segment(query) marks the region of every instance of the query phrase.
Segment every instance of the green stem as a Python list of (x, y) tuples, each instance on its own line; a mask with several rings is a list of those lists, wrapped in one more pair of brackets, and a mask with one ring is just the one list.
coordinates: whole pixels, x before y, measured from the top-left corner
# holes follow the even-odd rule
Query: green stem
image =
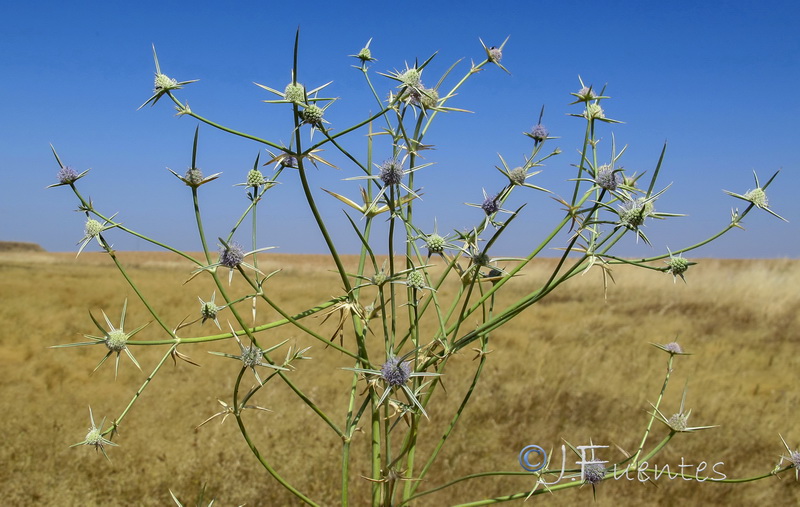
[(114, 420), (112, 425), (108, 431), (116, 430), (120, 423), (135, 403), (158, 372), (165, 362), (167, 358), (171, 356), (177, 345), (175, 343), (164, 355), (159, 362), (134, 395), (126, 407), (118, 417)]
[(239, 405), (238, 394), (242, 377), (246, 369), (243, 367), (240, 371), (235, 384), (233, 396), (234, 396), (235, 417), (241, 433), (251, 451), (262, 466), (276, 481), (302, 501), (309, 505), (318, 505), (290, 484), (280, 475), (277, 472), (261, 454), (259, 450), (251, 438), (245, 426), (241, 416), (241, 409)]
[[(656, 415), (664, 396), (672, 370), (674, 355), (670, 354), (668, 361), (667, 369), (664, 381), (653, 411), (651, 415), (646, 429), (638, 449), (632, 460), (632, 466), (638, 465), (638, 457), (642, 454), (644, 446), (654, 423)], [(670, 434), (670, 439), (672, 435)]]

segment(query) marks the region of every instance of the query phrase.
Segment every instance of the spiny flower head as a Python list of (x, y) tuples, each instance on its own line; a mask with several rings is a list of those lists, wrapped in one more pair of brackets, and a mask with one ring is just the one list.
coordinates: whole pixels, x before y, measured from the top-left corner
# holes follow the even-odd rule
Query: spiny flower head
[(596, 185), (603, 189), (610, 191), (614, 191), (622, 182), (622, 178), (619, 171), (615, 171), (611, 165), (602, 165), (597, 169), (595, 178), (594, 180)]
[(380, 271), (376, 272), (374, 276), (370, 280), (374, 285), (379, 287), (383, 285), (387, 281), (388, 277), (387, 273), (382, 269)]
[(426, 88), (422, 87), (418, 92), (412, 94), (412, 102), (426, 109), (431, 109), (437, 106), (439, 99), (439, 94), (437, 90), (433, 88)]
[(675, 341), (665, 344), (658, 344), (652, 343), (653, 346), (670, 354), (670, 356), (679, 355), (692, 355), (689, 353), (685, 352), (683, 348), (677, 341)]
[(498, 202), (498, 195), (487, 195), (484, 191), (484, 199), (481, 205), (481, 207), (487, 216), (495, 213), (500, 210), (500, 206)]
[(299, 83), (289, 83), (286, 87), (284, 93), (285, 100), (298, 104), (301, 104), (305, 102), (305, 89), (303, 85)]
[(419, 390), (413, 392), (407, 384), (412, 377), (428, 377), (439, 376), (439, 373), (417, 372), (413, 372), (411, 362), (405, 360), (410, 354), (399, 358), (393, 354), (389, 354), (385, 363), (381, 366), (380, 370), (361, 368), (343, 368), (355, 372), (374, 376), (384, 381), (387, 386), (376, 404), (381, 406), (388, 397), (390, 393), (396, 390), (402, 390), (414, 406), (427, 418), (427, 413), (418, 398), (419, 394)]
[(586, 117), (590, 119), (605, 119), (605, 114), (603, 108), (599, 104), (595, 103), (590, 103), (592, 104), (587, 104), (586, 109)]
[(683, 354), (683, 350), (680, 344), (676, 342), (670, 342), (664, 346), (665, 350), (666, 350), (672, 354)]
[(318, 106), (314, 104), (309, 104), (301, 113), (302, 118), (305, 123), (315, 126), (320, 126), (323, 120), (324, 110)]
[(73, 182), (78, 179), (78, 174), (72, 167), (66, 166), (60, 169), (57, 174), (57, 178), (60, 184), (69, 184)]
[(541, 124), (537, 124), (531, 129), (530, 137), (534, 139), (534, 141), (538, 143), (546, 140), (549, 134), (548, 130)]
[(244, 252), (243, 248), (239, 243), (228, 240), (228, 241), (218, 238), (221, 245), (219, 249), (219, 259), (217, 262), (207, 266), (203, 266), (193, 271), (190, 279), (204, 271), (216, 271), (216, 268), (221, 266), (229, 269), (229, 286), (232, 282), (234, 270), (248, 268), (267, 278), (273, 275), (266, 275), (254, 265), (244, 262), (244, 258), (275, 247), (266, 247), (246, 252)]
[(414, 88), (419, 88), (422, 86), (421, 77), (421, 70), (414, 68), (410, 68), (399, 74), (397, 78), (401, 82), (403, 86)]
[(84, 235), (78, 243), (80, 245), (77, 256), (79, 255), (92, 239), (95, 239), (102, 248), (109, 248), (101, 239), (100, 234), (105, 231), (114, 227), (119, 224), (113, 223), (113, 219), (116, 214), (115, 215), (106, 220), (102, 223), (95, 219), (86, 217), (88, 218), (84, 226)]
[(800, 451), (791, 451), (789, 459), (791, 462), (793, 467), (797, 469), (800, 469)]
[(416, 290), (423, 290), (425, 287), (425, 278), (423, 274), (420, 270), (415, 269), (409, 272), (407, 276), (406, 285), (410, 288)]
[[(673, 432), (691, 432), (713, 428), (717, 426), (703, 426), (691, 427), (687, 424), (693, 409), (685, 410), (685, 402), (687, 391), (687, 387), (685, 387), (682, 396), (679, 411), (668, 418), (667, 418), (654, 406), (655, 412), (654, 416), (662, 423), (666, 425)], [(658, 346), (658, 347), (666, 350), (665, 346)], [(671, 353), (671, 355), (677, 354), (679, 353)]]
[(87, 174), (89, 170), (84, 171), (79, 174), (71, 167), (63, 164), (55, 149), (51, 144), (51, 149), (56, 160), (59, 166), (59, 170), (56, 175), (57, 183), (49, 185), (45, 188), (50, 188), (65, 185), (70, 185)]
[(234, 269), (240, 265), (243, 261), (245, 256), (242, 246), (235, 242), (231, 242), (227, 247), (221, 247), (220, 252), (219, 265), (233, 269)]
[(202, 170), (196, 167), (192, 167), (187, 170), (184, 177), (185, 183), (189, 186), (197, 187), (202, 184), (204, 177)]
[[(243, 368), (250, 368), (253, 372), (256, 379), (260, 385), (264, 383), (258, 373), (256, 366), (260, 366), (282, 371), (290, 371), (285, 365), (273, 364), (267, 360), (268, 354), (285, 344), (289, 340), (286, 340), (264, 350), (254, 343), (247, 346), (243, 345), (233, 326), (229, 324), (231, 333), (239, 346), (240, 354), (236, 355), (225, 353), (210, 351), (211, 354), (241, 361)], [(308, 349), (303, 349), (301, 353)]]
[(219, 308), (214, 301), (205, 302), (201, 300), (201, 315), (204, 323), (206, 319), (216, 320)]
[(154, 93), (164, 92), (180, 88), (176, 79), (171, 78), (166, 75), (161, 73), (156, 73), (154, 81)]
[(768, 200), (767, 196), (765, 192), (762, 188), (756, 188), (744, 194), (745, 200), (749, 201), (757, 207), (762, 208), (768, 207)]
[(92, 372), (96, 371), (112, 354), (116, 353), (115, 370), (115, 379), (117, 376), (119, 364), (119, 359), (121, 352), (125, 352), (138, 369), (142, 370), (139, 364), (127, 346), (128, 340), (148, 325), (147, 323), (130, 332), (124, 332), (125, 319), (127, 311), (127, 298), (124, 302), (120, 319), (120, 323), (118, 327), (114, 326), (104, 311), (101, 311), (108, 328), (106, 330), (95, 317), (89, 312), (91, 318), (96, 327), (101, 331), (103, 336), (83, 335), (92, 341), (62, 345), (57, 345), (50, 348), (58, 348), (78, 346), (104, 344), (108, 351)]
[(263, 359), (264, 355), (264, 351), (256, 345), (250, 345), (242, 348), (241, 355), (241, 359), (244, 366), (253, 368), (254, 367), (262, 364)]
[(393, 387), (405, 385), (411, 376), (411, 367), (410, 362), (401, 360), (395, 356), (390, 356), (387, 360), (381, 367), (381, 376), (386, 383)]
[(516, 167), (508, 173), (509, 179), (514, 185), (518, 185), (520, 186), (524, 184), (528, 176), (526, 170), (522, 167)]
[(401, 162), (396, 159), (388, 159), (380, 167), (380, 171), (379, 176), (384, 185), (389, 186), (394, 185), (398, 185), (401, 183), (404, 172)]
[(103, 437), (102, 427), (105, 422), (105, 418), (101, 423), (100, 427), (96, 426), (91, 407), (89, 407), (91, 425), (85, 438), (83, 441), (72, 445), (69, 447), (74, 447), (82, 445), (94, 446), (96, 451), (102, 452), (105, 458), (109, 459), (104, 448), (105, 445), (116, 446), (119, 445)]
[(86, 436), (85, 441), (85, 445), (93, 446), (97, 449), (101, 448), (105, 440), (99, 428), (92, 426), (89, 430)]
[(298, 162), (296, 157), (292, 156), (287, 156), (283, 159), (282, 159), (280, 163), (285, 167), (294, 168), (298, 168)]
[(586, 483), (594, 485), (602, 481), (605, 476), (606, 470), (604, 465), (600, 463), (590, 463), (585, 466), (584, 471), (584, 476)]
[(500, 46), (491, 46), (487, 47), (485, 43), (480, 39), (481, 44), (486, 54), (487, 61), (496, 65), (505, 71), (505, 72), (510, 74), (506, 68), (502, 65), (501, 61), (503, 57), (503, 50), (505, 45), (508, 41), (508, 36)]
[(796, 480), (800, 480), (800, 451), (796, 450), (792, 450), (788, 445), (783, 437), (779, 435), (786, 450), (789, 455), (787, 456), (781, 456), (781, 460), (776, 467), (775, 472), (779, 469), (785, 460), (789, 461), (791, 467), (795, 469)]
[(651, 215), (654, 211), (654, 207), (651, 201), (639, 196), (639, 198), (625, 202), (622, 206), (619, 213), (620, 220), (620, 224), (631, 229), (635, 229), (644, 224), (645, 218)]
[(684, 273), (688, 270), (690, 266), (696, 264), (686, 259), (679, 255), (677, 256), (672, 256), (670, 253), (670, 258), (668, 261), (664, 261), (667, 263), (666, 272), (672, 274), (675, 282), (678, 276), (680, 277), (685, 281)]
[(584, 86), (576, 93), (571, 94), (575, 96), (580, 100), (586, 102), (597, 99), (598, 97), (591, 87)]
[(430, 254), (439, 254), (443, 253), (446, 243), (446, 239), (438, 234), (434, 233), (425, 238), (427, 248)]
[(769, 202), (765, 191), (777, 175), (779, 171), (776, 171), (770, 179), (762, 186), (759, 182), (758, 177), (754, 170), (755, 188), (742, 195), (725, 190), (723, 191), (727, 194), (750, 203), (756, 207), (764, 210), (776, 217), (786, 222), (787, 220), (773, 211), (769, 207)]
[(194, 189), (198, 188), (202, 185), (214, 180), (218, 178), (221, 173), (216, 173), (206, 177), (201, 170), (196, 165), (196, 160), (199, 132), (199, 126), (195, 130), (191, 165), (187, 170), (183, 176), (180, 175), (168, 167), (167, 168), (172, 174), (186, 185)]
[(193, 80), (178, 82), (177, 80), (173, 79), (161, 72), (160, 66), (154, 45), (153, 47), (153, 54), (155, 66), (154, 91), (153, 95), (144, 103), (138, 108), (140, 109), (148, 104), (154, 105), (163, 95), (175, 90), (181, 89), (184, 85), (195, 82), (198, 80)]
[(247, 174), (246, 183), (247, 186), (256, 187), (263, 185), (266, 181), (263, 174), (260, 170), (254, 168), (250, 170)]
[(95, 237), (101, 233), (103, 229), (103, 225), (98, 221), (94, 219), (88, 218), (85, 224), (85, 235), (90, 238)]
[[(362, 65), (368, 62), (375, 61), (377, 60), (372, 57), (371, 51), (369, 47), (371, 43), (372, 39), (370, 39), (362, 49), (358, 53), (353, 55), (348, 55), (358, 59), (361, 61)], [(360, 66), (355, 68), (361, 68)]]
[(480, 251), (476, 249), (471, 252), (469, 256), (470, 260), (470, 265), (480, 268), (487, 267), (491, 266), (491, 259), (489, 255), (484, 251)]
[(677, 413), (672, 415), (667, 421), (668, 426), (675, 431), (681, 432), (686, 430), (688, 426), (688, 420), (691, 410), (688, 414), (681, 413)]
[(111, 351), (116, 352), (120, 352), (125, 349), (126, 345), (129, 335), (121, 329), (113, 329), (107, 333), (105, 341), (107, 348)]

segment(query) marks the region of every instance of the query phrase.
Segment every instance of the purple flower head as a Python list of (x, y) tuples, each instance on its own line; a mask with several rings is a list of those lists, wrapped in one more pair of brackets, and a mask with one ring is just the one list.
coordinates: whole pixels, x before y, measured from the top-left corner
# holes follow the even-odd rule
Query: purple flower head
[(386, 362), (381, 366), (381, 377), (391, 386), (396, 387), (404, 385), (409, 379), (411, 375), (411, 367), (409, 362), (403, 362), (398, 358), (394, 356), (390, 356)]
[(389, 159), (380, 166), (380, 178), (383, 183), (388, 186), (400, 184), (404, 173), (401, 163), (395, 159)]
[(537, 144), (547, 139), (549, 133), (547, 129), (541, 124), (536, 124), (532, 129), (530, 136), (534, 139)]
[(576, 94), (580, 100), (589, 102), (588, 101), (596, 99), (598, 97), (596, 93), (589, 87), (583, 86)]
[(793, 464), (791, 465), (796, 469), (800, 469), (800, 451), (790, 451), (789, 461)]
[(499, 63), (502, 59), (503, 54), (502, 53), (502, 49), (493, 46), (488, 49), (489, 60), (495, 63)]
[(602, 481), (604, 477), (606, 472), (605, 468), (602, 464), (598, 463), (589, 463), (584, 469), (585, 481), (593, 485), (598, 483)]
[(286, 156), (286, 157), (282, 159), (281, 164), (285, 167), (296, 168), (298, 167), (298, 163), (296, 157), (292, 156)]
[(481, 206), (487, 216), (495, 213), (499, 211), (500, 207), (497, 201), (498, 195), (493, 195), (491, 196), (486, 196)]
[(76, 171), (72, 167), (66, 166), (60, 169), (57, 174), (57, 178), (60, 184), (69, 184), (73, 182), (77, 179), (78, 175)]
[(595, 179), (595, 183), (601, 188), (606, 190), (613, 191), (622, 183), (622, 178), (619, 172), (615, 172), (611, 165), (604, 165), (598, 168)]
[(244, 252), (242, 247), (238, 243), (232, 242), (225, 248), (220, 248), (220, 257), (219, 264), (226, 267), (233, 269), (239, 266), (244, 259)]

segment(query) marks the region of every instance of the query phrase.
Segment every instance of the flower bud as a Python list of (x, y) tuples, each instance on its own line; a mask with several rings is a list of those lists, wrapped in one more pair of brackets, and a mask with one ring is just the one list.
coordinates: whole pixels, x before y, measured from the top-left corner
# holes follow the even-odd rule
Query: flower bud
[(301, 115), (304, 122), (311, 125), (317, 126), (321, 124), (323, 119), (324, 111), (319, 107), (313, 104), (311, 104), (302, 111)]
[(286, 87), (284, 93), (285, 100), (298, 104), (301, 104), (305, 102), (305, 89), (303, 85), (299, 83), (289, 83)]
[(247, 186), (257, 187), (264, 184), (266, 180), (260, 170), (256, 169), (252, 169), (248, 172), (246, 182)]
[(407, 286), (412, 289), (417, 290), (421, 290), (425, 288), (425, 280), (424, 276), (421, 271), (417, 270), (413, 270), (408, 274), (406, 282)]

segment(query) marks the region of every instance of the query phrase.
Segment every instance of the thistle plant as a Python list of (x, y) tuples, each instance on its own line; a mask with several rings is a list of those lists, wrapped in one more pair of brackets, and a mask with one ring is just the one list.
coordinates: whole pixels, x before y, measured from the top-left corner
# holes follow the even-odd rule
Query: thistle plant
[[(486, 181), (481, 202), (466, 205), (481, 209), (482, 213), (464, 215), (460, 230), (444, 233), (420, 223), (414, 213), (426, 167), (435, 163), (435, 156), (421, 153), (432, 148), (439, 114), (460, 114), (463, 84), (485, 71), (507, 70), (501, 62), (508, 38), (496, 47), (480, 43), (484, 52), (455, 78), (459, 65), (453, 65), (429, 88), (432, 57), (401, 69), (372, 73), (377, 61), (368, 43), (353, 56), (375, 105), (358, 123), (344, 127), (332, 120), (340, 103), (319, 93), (330, 83), (308, 90), (304, 85), (320, 78), (302, 73), (298, 31), (291, 65), (284, 74), (292, 80), (257, 86), (279, 98), (265, 101), (275, 122), (283, 115), (288, 144), (225, 126), (192, 109), (181, 95), (192, 81), (177, 81), (163, 72), (154, 49), (155, 89), (144, 105), (171, 100), (181, 118), (197, 121), (187, 172), (169, 171), (184, 184), (194, 214), (200, 258), (123, 225), (84, 197), (78, 182), (88, 175), (64, 166), (53, 148), (58, 167), (54, 187), (69, 186), (87, 219), (78, 254), (95, 241), (119, 272), (154, 325), (124, 332), (127, 299), (117, 329), (104, 314), (106, 327), (89, 314), (102, 336), (85, 335), (92, 341), (65, 346), (104, 344), (118, 362), (122, 351), (139, 367), (131, 348), (160, 347), (162, 355), (110, 428), (97, 427), (90, 409), (91, 428), (83, 443), (106, 453), (106, 446), (117, 446), (115, 431), (169, 358), (192, 362), (176, 348), (214, 341), (222, 348), (214, 356), (238, 361), (229, 400), (220, 400), (223, 410), (203, 420), (234, 418), (252, 458), (276, 483), (308, 505), (350, 503), (357, 490), (366, 490), (373, 505), (411, 505), (440, 493), (457, 483), (510, 473), (490, 470), (468, 477), (449, 477), (440, 457), (449, 437), (458, 430), (493, 349), (505, 346), (494, 332), (573, 278), (598, 265), (605, 278), (621, 263), (690, 280), (692, 262), (682, 256), (737, 228), (755, 207), (780, 218), (767, 201), (766, 190), (776, 176), (744, 194), (726, 193), (750, 204), (743, 212), (734, 211), (729, 222), (700, 242), (633, 260), (616, 255), (615, 247), (625, 240), (655, 244), (643, 231), (654, 220), (679, 218), (682, 214), (660, 211), (658, 200), (670, 187), (660, 183), (666, 145), (644, 183), (617, 164), (623, 153), (612, 140), (609, 163), (603, 139), (616, 122), (605, 89), (596, 90), (581, 79), (568, 111), (584, 134), (572, 177), (556, 190), (536, 185), (536, 176), (552, 164), (562, 164), (542, 109), (538, 119), (519, 118), (531, 151), (517, 160), (500, 157), (502, 182)], [(284, 276), (281, 272), (263, 273), (258, 259), (265, 250), (255, 223), (264, 194), (289, 185), (299, 187), (338, 277), (341, 291), (333, 296), (315, 293), (316, 304), (296, 312), (273, 298), (267, 282)], [(319, 432), (341, 448), (340, 498), (311, 498), (302, 485), (290, 483), (264, 449), (283, 443), (255, 439), (252, 430), (255, 420), (241, 417), (245, 409), (267, 410), (256, 404), (277, 383), (286, 384), (320, 421)], [(602, 483), (620, 472), (657, 473), (646, 465), (674, 438), (714, 426), (689, 426), (691, 411), (681, 407), (665, 407), (664, 397), (677, 359), (686, 360), (683, 345), (672, 342), (655, 346), (668, 354), (664, 386), (643, 421), (642, 435), (627, 443), (632, 451), (617, 462), (588, 463), (582, 470), (561, 467), (560, 474), (583, 479), (560, 482), (558, 464), (546, 458), (542, 469), (517, 473), (527, 482), (517, 490), (491, 499), (475, 499), (470, 505), (497, 503), (590, 484), (594, 493), (602, 492)], [(214, 291), (186, 302), (192, 321), (170, 322), (124, 267), (105, 235), (129, 234), (191, 262), (187, 283), (204, 278)], [(202, 216), (204, 184), (223, 184), (228, 176), (218, 172), (206, 177), (197, 164), (199, 129), (246, 138), (260, 151), (253, 168), (228, 183), (247, 188), (247, 201), (228, 234), (218, 235), (217, 247), (208, 241)], [(327, 411), (295, 381), (301, 375), (329, 379), (309, 367), (308, 347), (298, 348), (277, 334), (296, 333), (316, 343), (316, 354), (335, 354), (348, 362), (347, 403), (337, 412)], [(540, 206), (554, 206), (551, 193), (564, 209), (563, 217), (521, 258), (498, 256), (495, 247), (499, 238), (534, 216), (523, 207), (512, 208), (508, 203), (512, 194)], [(444, 415), (434, 401), (443, 395), (452, 358), (476, 352), (468, 388), (454, 412)], [(498, 298), (545, 249), (560, 248), (559, 260), (540, 286), (528, 286), (523, 296), (511, 302)], [(341, 160), (336, 166), (351, 185), (347, 195), (317, 190), (311, 168), (334, 165), (320, 157), (322, 149)], [(356, 271), (349, 272), (329, 229), (344, 224), (359, 249)], [(787, 454), (773, 470), (755, 478), (719, 480), (735, 483), (766, 478), (798, 467), (798, 454), (783, 442)], [(419, 435), (433, 430), (432, 421), (447, 422), (434, 449), (418, 448)], [(367, 440), (369, 469), (353, 469), (354, 440)], [(318, 201), (332, 197), (345, 205), (344, 216), (322, 216)], [(321, 332), (310, 317), (340, 315), (333, 338)], [(219, 330), (223, 310), (228, 332), (205, 336), (202, 324), (211, 319)], [(256, 312), (257, 304), (268, 306), (270, 318)], [(261, 149), (267, 150), (268, 163), (260, 165)], [(265, 177), (263, 165), (273, 166), (274, 174)], [(256, 382), (243, 380), (249, 369)], [(130, 339), (141, 332), (145, 339)]]

